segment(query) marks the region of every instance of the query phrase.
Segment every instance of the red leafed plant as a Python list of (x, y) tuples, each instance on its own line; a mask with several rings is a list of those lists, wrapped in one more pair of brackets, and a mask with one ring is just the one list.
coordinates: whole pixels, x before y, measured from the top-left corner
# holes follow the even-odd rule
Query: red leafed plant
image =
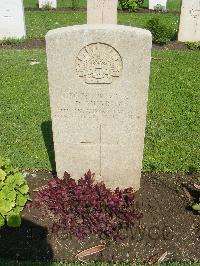
[(77, 181), (71, 178), (69, 174), (65, 173), (63, 179), (54, 178), (49, 181), (47, 186), (46, 186), (37, 192), (35, 200), (35, 206), (42, 210), (43, 214), (49, 215), (53, 221), (52, 230), (53, 233), (57, 233), (61, 231), (69, 235), (73, 235), (83, 240), (88, 234), (97, 234), (99, 235), (104, 234), (113, 237), (116, 241), (120, 236), (120, 230), (134, 224), (135, 220), (140, 219), (143, 215), (134, 211), (134, 196), (132, 188), (121, 190), (117, 188), (113, 191), (105, 186), (104, 182), (95, 182), (94, 175), (89, 171), (83, 177)]

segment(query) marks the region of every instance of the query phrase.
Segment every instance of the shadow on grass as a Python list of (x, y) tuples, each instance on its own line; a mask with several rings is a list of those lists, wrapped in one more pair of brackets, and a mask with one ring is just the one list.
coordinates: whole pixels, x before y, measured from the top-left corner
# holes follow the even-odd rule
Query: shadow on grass
[(22, 218), (22, 225), (18, 228), (10, 228), (6, 226), (0, 229), (0, 261), (5, 260), (10, 260), (33, 261), (48, 261), (48, 265), (52, 265), (51, 261), (53, 260), (54, 255), (51, 247), (47, 240), (47, 229), (28, 220)]
[(46, 121), (41, 124), (41, 128), (43, 136), (43, 137), (48, 154), (49, 159), (51, 166), (51, 168), (54, 175), (56, 172), (55, 156), (54, 151), (53, 135), (52, 130), (52, 122), (50, 121)]

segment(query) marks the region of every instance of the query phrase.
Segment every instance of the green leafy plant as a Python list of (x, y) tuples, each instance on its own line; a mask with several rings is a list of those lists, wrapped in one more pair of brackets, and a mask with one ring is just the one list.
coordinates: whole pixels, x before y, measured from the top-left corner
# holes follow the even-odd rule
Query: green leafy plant
[(143, 6), (144, 2), (144, 0), (136, 0), (136, 2), (139, 7)]
[(167, 12), (166, 8), (164, 8), (166, 7), (160, 4), (157, 4), (154, 8), (155, 11), (161, 12), (165, 13), (163, 12)]
[(185, 43), (188, 48), (188, 49), (193, 50), (200, 50), (200, 42), (187, 42)]
[(130, 12), (134, 12), (143, 4), (144, 0), (119, 0), (119, 4), (122, 10), (128, 11)]
[(152, 33), (153, 38), (153, 42), (155, 43), (164, 44), (174, 39), (175, 37), (175, 35), (172, 29), (162, 22), (159, 18), (160, 17), (153, 17), (153, 18), (147, 21), (146, 28), (147, 29)]
[(0, 158), (0, 227), (3, 226), (7, 221), (7, 225), (11, 227), (18, 227), (21, 223), (21, 219), (20, 214), (24, 207), (27, 201), (30, 200), (29, 193), (29, 188), (23, 176), (19, 171), (19, 170), (12, 165), (9, 160), (4, 160)]
[(116, 240), (120, 239), (122, 229), (129, 227), (134, 225), (135, 221), (142, 218), (142, 214), (136, 211), (134, 194), (132, 188), (122, 189), (116, 188), (114, 191), (107, 187), (103, 182), (95, 182), (94, 175), (90, 170), (84, 176), (77, 181), (71, 178), (69, 174), (65, 172), (63, 179), (54, 178), (49, 181), (47, 186), (38, 191), (35, 198), (35, 207), (40, 209), (45, 216), (49, 216), (52, 222), (52, 232), (58, 234), (59, 231), (68, 235), (73, 235), (80, 239), (84, 239), (90, 234), (109, 236)]
[[(200, 212), (200, 203), (196, 203), (198, 204), (195, 204), (192, 206), (193, 210)], [(199, 200), (200, 202), (200, 199)]]
[[(192, 206), (193, 210), (198, 211), (200, 214), (200, 196), (199, 197), (199, 203), (196, 203)], [(194, 184), (195, 188), (198, 189), (200, 195), (200, 177), (198, 179), (197, 177), (198, 184)]]

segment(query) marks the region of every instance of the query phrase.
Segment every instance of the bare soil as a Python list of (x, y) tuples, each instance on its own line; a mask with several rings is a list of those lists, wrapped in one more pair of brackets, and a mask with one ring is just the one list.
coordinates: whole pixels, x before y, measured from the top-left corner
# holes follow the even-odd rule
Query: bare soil
[[(45, 49), (46, 45), (45, 40), (40, 40), (34, 39), (36, 40), (28, 40), (22, 43), (14, 44), (0, 44), (0, 49), (42, 49), (40, 48)], [(155, 49), (164, 50), (180, 50), (191, 51), (185, 44), (177, 41), (173, 42), (169, 42), (171, 43), (161, 45), (157, 44), (153, 44), (153, 48)]]
[[(47, 217), (43, 217), (39, 210), (32, 208), (24, 209), (22, 224), (20, 228), (11, 228), (3, 227), (0, 231), (0, 258), (8, 259), (27, 260), (64, 260), (68, 262), (75, 261), (75, 255), (82, 250), (101, 244), (106, 244), (106, 249), (100, 254), (90, 256), (88, 259), (100, 261), (146, 261), (151, 256), (156, 254), (161, 255), (166, 251), (169, 253), (167, 257), (167, 261), (184, 261), (188, 260), (193, 261), (200, 260), (200, 215), (192, 211), (191, 207), (192, 201), (197, 201), (200, 193), (194, 189), (193, 184), (197, 175), (193, 174), (149, 173), (145, 173), (142, 177), (141, 188), (136, 194), (136, 203), (137, 209), (143, 213), (144, 217), (132, 228), (123, 231), (122, 235), (123, 239), (115, 243), (112, 239), (102, 237), (89, 236), (84, 241), (80, 241), (72, 237), (67, 237), (63, 234), (56, 236), (51, 234), (51, 219)], [(52, 173), (44, 172), (31, 172), (27, 173), (27, 180), (30, 187), (32, 200), (34, 198), (34, 190), (47, 184), (48, 179), (52, 177)]]
[(34, 39), (36, 40), (29, 39), (31, 40), (27, 40), (21, 43), (14, 44), (16, 43), (10, 44), (3, 44), (5, 43), (0, 44), (0, 49), (42, 49), (40, 48), (45, 49), (46, 45), (45, 40), (40, 40)]
[(174, 42), (170, 42), (166, 44), (162, 45), (157, 44), (153, 44), (153, 48), (155, 49), (164, 50), (171, 50), (186, 51), (190, 51), (192, 50), (188, 48), (185, 44), (181, 42), (176, 41)]

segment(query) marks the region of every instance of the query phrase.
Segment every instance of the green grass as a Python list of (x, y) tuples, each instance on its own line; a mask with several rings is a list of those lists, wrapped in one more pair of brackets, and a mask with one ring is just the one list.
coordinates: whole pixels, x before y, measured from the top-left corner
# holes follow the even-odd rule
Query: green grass
[(168, 0), (167, 5), (167, 9), (170, 11), (175, 11), (180, 12), (181, 6), (181, 0)]
[[(36, 11), (28, 11), (25, 13), (27, 32), (27, 38), (32, 39), (44, 39), (46, 33), (51, 29), (77, 24), (82, 24), (86, 23), (86, 11), (75, 11), (77, 12), (69, 11), (58, 12)], [(118, 13), (118, 23), (130, 26), (140, 27), (144, 28), (148, 20), (155, 16), (159, 16), (161, 20), (172, 28), (175, 33), (178, 29), (178, 16), (174, 15), (166, 14), (167, 15), (157, 14), (131, 13)]]
[(151, 75), (148, 116), (145, 151), (144, 156), (144, 168), (149, 170), (174, 171), (187, 171), (192, 168), (200, 170), (200, 134), (199, 136), (200, 126), (199, 122), (200, 114), (200, 92), (199, 88), (200, 76), (200, 70), (195, 67), (195, 60), (200, 57), (200, 53), (196, 52), (189, 52), (157, 51), (153, 54), (159, 60), (153, 60), (151, 71)]
[[(68, 7), (72, 7), (73, 6), (72, 4), (73, 0), (57, 0), (57, 4), (58, 8)], [(27, 8), (38, 8), (38, 0), (24, 0), (24, 7)], [(81, 7), (86, 7), (87, 0), (74, 0), (74, 3), (76, 3), (78, 7), (83, 8)]]
[[(200, 137), (199, 133), (200, 129), (199, 125), (200, 109), (200, 92), (199, 88), (200, 80), (200, 68), (196, 68), (196, 63), (200, 58), (200, 53), (193, 51), (189, 52), (183, 51), (158, 51), (153, 50), (153, 56), (157, 60), (152, 60), (151, 75), (148, 110), (148, 118), (145, 143), (144, 160), (144, 170), (169, 171), (187, 171), (193, 168), (199, 172), (200, 168)], [(0, 50), (1, 63), (0, 68), (0, 85), (1, 91), (0, 104), (1, 108), (0, 113), (0, 155), (10, 158), (14, 162), (21, 168), (30, 168), (34, 169), (39, 168), (51, 169), (51, 165), (49, 161), (47, 152), (41, 129), (41, 125), (46, 121), (50, 121), (50, 113), (45, 50)], [(49, 141), (50, 137), (48, 130), (48, 125), (46, 124), (45, 138)], [(34, 65), (30, 65), (30, 59), (35, 59), (41, 63)], [(51, 157), (54, 155), (51, 147)]]
[(74, 12), (70, 11), (60, 12), (35, 11), (33, 12), (29, 11), (25, 13), (25, 14), (27, 33), (27, 38), (32, 39), (44, 39), (45, 36), (48, 31), (52, 29), (77, 24), (82, 24), (86, 23), (86, 12)]
[(119, 24), (120, 24), (137, 27), (145, 28), (147, 21), (154, 17), (159, 17), (162, 22), (172, 28), (174, 31), (175, 33), (178, 29), (178, 20), (179, 20), (178, 16), (174, 15), (170, 15), (168, 14), (164, 15), (160, 14), (152, 14), (134, 13), (120, 13), (118, 16), (118, 20)]
[[(1, 124), (0, 125), (0, 137), (1, 141), (0, 146), (0, 154), (10, 158), (21, 166), (35, 168), (40, 167), (49, 168), (49, 165), (47, 153), (41, 133), (41, 124), (42, 122), (50, 119), (49, 101), (47, 91), (47, 79), (46, 60), (44, 51), (42, 50), (35, 51), (1, 50), (0, 81), (1, 92), (0, 103), (1, 108), (0, 113)], [(39, 61), (40, 65), (30, 65), (30, 59), (35, 59)]]
[[(181, 0), (168, 0), (167, 5), (167, 9), (170, 11), (180, 11)], [(37, 8), (38, 6), (38, 0), (24, 0), (24, 7), (29, 8)], [(57, 0), (58, 8), (68, 7), (72, 7), (72, 1), (74, 0)], [(86, 7), (87, 0), (75, 0), (75, 4), (76, 3), (78, 7), (83, 8), (81, 7)], [(150, 0), (145, 0), (144, 3), (144, 8), (148, 8), (148, 1)]]

